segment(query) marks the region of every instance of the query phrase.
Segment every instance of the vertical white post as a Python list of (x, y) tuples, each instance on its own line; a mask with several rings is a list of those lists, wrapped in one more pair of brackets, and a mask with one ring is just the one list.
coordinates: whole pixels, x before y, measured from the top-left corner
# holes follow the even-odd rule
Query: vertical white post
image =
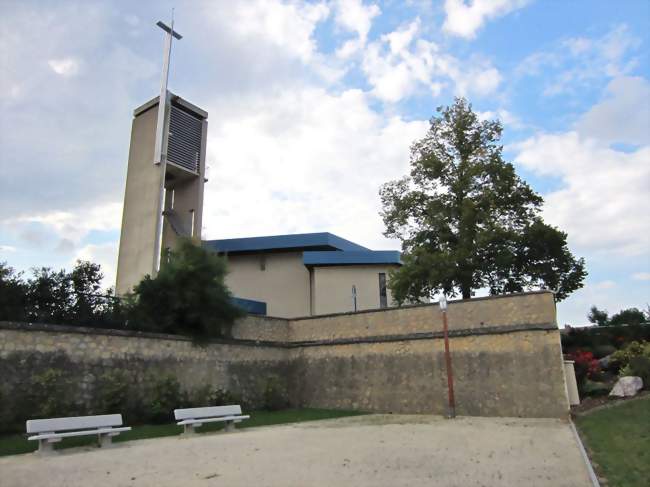
[(165, 45), (163, 56), (163, 64), (157, 121), (154, 154), (154, 165), (160, 166), (160, 179), (159, 198), (156, 225), (156, 231), (154, 243), (154, 252), (152, 276), (155, 276), (160, 268), (161, 253), (162, 247), (163, 217), (165, 190), (166, 155), (163, 155), (164, 133), (168, 95), (167, 85), (168, 81), (172, 42), (172, 37), (182, 38), (179, 34), (174, 31), (173, 9), (172, 12), (171, 27), (167, 27), (162, 21), (156, 24), (166, 32)]

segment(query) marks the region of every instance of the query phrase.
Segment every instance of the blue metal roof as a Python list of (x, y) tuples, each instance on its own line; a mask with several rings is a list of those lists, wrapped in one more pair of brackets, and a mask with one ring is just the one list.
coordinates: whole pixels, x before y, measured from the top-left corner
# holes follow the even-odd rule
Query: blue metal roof
[(241, 308), (246, 312), (250, 314), (265, 315), (267, 314), (267, 306), (266, 302), (264, 302), (242, 298), (232, 297), (231, 299), (235, 305)]
[(303, 252), (303, 263), (307, 266), (324, 265), (387, 264), (394, 264), (401, 265), (400, 251), (371, 251), (307, 251)]
[(222, 253), (230, 253), (253, 252), (276, 250), (303, 250), (305, 249), (339, 251), (369, 251), (369, 249), (337, 236), (328, 232), (322, 232), (320, 233), (313, 233), (267, 236), (258, 237), (225, 239), (205, 241), (203, 243), (206, 248)]

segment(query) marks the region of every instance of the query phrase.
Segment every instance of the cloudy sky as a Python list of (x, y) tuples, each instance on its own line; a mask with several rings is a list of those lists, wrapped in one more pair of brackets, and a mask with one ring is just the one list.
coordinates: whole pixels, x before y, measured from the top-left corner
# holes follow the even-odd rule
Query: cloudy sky
[(209, 112), (208, 167), (203, 238), (221, 238), (327, 230), (375, 249), (398, 249), (400, 243), (383, 238), (377, 187), (408, 172), (408, 145), (424, 134), (437, 105), (449, 104), (455, 95), (467, 96), (482, 115), (503, 120), (506, 156), (545, 199), (544, 219), (568, 232), (572, 252), (586, 258), (589, 274), (585, 288), (559, 305), (559, 323), (582, 324), (592, 303), (613, 312), (628, 306), (645, 307), (650, 300), (650, 5), (647, 0), (603, 1), (507, 0), (371, 1), (349, 0), (306, 2), (271, 0), (245, 1), (56, 1), (2, 0), (0, 26), (0, 259), (21, 270), (36, 266), (69, 267), (78, 257), (102, 263), (110, 285), (114, 279), (132, 109), (158, 94), (163, 36), (155, 21), (169, 18), (172, 5), (176, 8), (176, 27), (185, 37), (174, 45), (170, 89)]

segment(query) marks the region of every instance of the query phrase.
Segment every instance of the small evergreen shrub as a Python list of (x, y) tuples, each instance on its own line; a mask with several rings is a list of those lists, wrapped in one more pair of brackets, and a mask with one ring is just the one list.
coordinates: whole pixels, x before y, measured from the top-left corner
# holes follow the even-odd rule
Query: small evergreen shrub
[(242, 398), (239, 394), (223, 389), (217, 388), (211, 392), (210, 397), (210, 405), (214, 406), (233, 405), (242, 405)]
[(288, 406), (286, 386), (276, 377), (272, 377), (267, 380), (264, 396), (264, 406), (266, 410), (273, 411), (284, 409)]
[(118, 413), (122, 414), (125, 422), (139, 422), (146, 419), (148, 414), (145, 402), (138, 388), (136, 387), (133, 375), (124, 370), (115, 369), (104, 373), (99, 379), (95, 388), (93, 401), (95, 414), (113, 414)]
[(611, 387), (608, 385), (601, 382), (597, 382), (589, 380), (586, 380), (582, 387), (582, 392), (583, 396), (603, 396), (609, 394)]
[(171, 375), (167, 375), (154, 379), (149, 398), (150, 398), (147, 413), (151, 422), (156, 423), (163, 423), (170, 422), (173, 418), (173, 410), (187, 405), (187, 399), (186, 395), (182, 393), (178, 379)]
[(27, 411), (28, 417), (35, 418), (44, 418), (63, 417), (71, 415), (74, 411), (74, 405), (70, 399), (70, 393), (71, 383), (64, 371), (57, 369), (46, 369), (44, 372), (33, 377), (32, 382), (29, 386)]

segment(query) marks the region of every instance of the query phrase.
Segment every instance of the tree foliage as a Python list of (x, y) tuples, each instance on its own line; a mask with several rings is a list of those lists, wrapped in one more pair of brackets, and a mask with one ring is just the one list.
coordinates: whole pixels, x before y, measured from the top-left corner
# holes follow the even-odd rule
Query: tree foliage
[(64, 270), (55, 271), (46, 267), (33, 269), (31, 278), (24, 280), (22, 273), (17, 273), (5, 263), (0, 263), (0, 320), (24, 321), (57, 324), (70, 324), (84, 326), (114, 326), (123, 323), (122, 311), (111, 290), (101, 290), (102, 273), (99, 265), (85, 261), (77, 261), (71, 273)]
[(584, 260), (575, 258), (568, 249), (565, 233), (544, 223), (540, 215), (543, 200), (516, 174), (512, 164), (504, 161), (500, 143), (502, 127), (499, 121), (480, 121), (466, 100), (458, 98), (450, 107), (439, 107), (424, 138), (411, 146), (410, 175), (382, 186), (380, 193), (383, 209), (381, 213), (386, 227), (385, 236), (402, 240), (403, 266), (392, 275), (391, 284), (394, 297), (400, 302), (420, 299), (441, 291), (453, 296), (459, 293), (465, 298), (471, 297), (474, 290), (487, 287), (492, 295), (538, 288), (555, 290), (557, 300), (561, 300), (580, 287), (586, 275)]
[(609, 324), (609, 319), (608, 312), (603, 310), (598, 309), (595, 305), (590, 308), (590, 312), (587, 316), (588, 320), (592, 323), (597, 324), (600, 326), (605, 326)]
[(133, 303), (129, 313), (130, 319), (137, 321), (138, 325), (149, 330), (166, 333), (191, 335), (196, 341), (203, 341), (211, 337), (227, 336), (234, 321), (245, 313), (233, 303), (231, 295), (224, 283), (226, 268), (224, 259), (194, 244), (189, 239), (181, 242), (177, 249), (166, 254), (163, 265), (155, 278), (147, 276), (136, 286), (132, 297)]
[(638, 325), (650, 322), (650, 310), (645, 312), (637, 308), (630, 308), (624, 309), (615, 314), (610, 318), (607, 311), (601, 310), (594, 306), (592, 306), (587, 317), (590, 322), (603, 326), (632, 325)]
[(177, 250), (167, 254), (161, 269), (155, 278), (147, 276), (135, 287), (134, 293), (124, 298), (115, 298), (112, 289), (104, 290), (100, 287), (103, 277), (99, 264), (79, 260), (70, 272), (64, 270), (56, 271), (45, 267), (32, 270), (32, 276), (26, 280), (5, 263), (0, 262), (0, 320), (74, 325), (79, 326), (143, 330), (192, 336), (197, 342), (214, 337), (227, 336), (235, 319), (245, 314), (234, 302), (224, 283), (226, 267), (223, 259), (188, 240), (182, 242)]

